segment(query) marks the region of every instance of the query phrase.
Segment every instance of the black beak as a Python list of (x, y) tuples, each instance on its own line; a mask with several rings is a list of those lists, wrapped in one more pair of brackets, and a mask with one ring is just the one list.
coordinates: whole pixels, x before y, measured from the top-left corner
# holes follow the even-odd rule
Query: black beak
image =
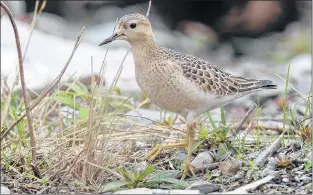
[(105, 44), (107, 44), (115, 40), (119, 35), (116, 33), (114, 33), (114, 34), (110, 36), (110, 37), (106, 39), (102, 42), (98, 45), (101, 46)]

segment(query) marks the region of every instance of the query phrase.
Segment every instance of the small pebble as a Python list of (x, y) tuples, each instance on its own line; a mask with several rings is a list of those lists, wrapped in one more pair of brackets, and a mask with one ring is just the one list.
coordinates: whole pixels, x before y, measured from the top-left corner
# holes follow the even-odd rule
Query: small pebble
[(282, 182), (287, 183), (289, 182), (289, 179), (288, 178), (284, 178), (283, 177)]
[(0, 190), (1, 188), (1, 194), (10, 194), (10, 192), (9, 188), (5, 187), (7, 186), (1, 185)]
[(300, 177), (296, 176), (294, 178), (296, 182), (300, 182), (299, 178)]
[(185, 152), (181, 152), (177, 154), (175, 158), (175, 159), (183, 161), (186, 159), (187, 154)]
[(290, 194), (291, 193), (295, 191), (293, 188), (287, 188), (286, 192)]
[(312, 179), (312, 178), (305, 175), (304, 175), (298, 179), (302, 181), (306, 183), (307, 183), (313, 180)]
[(197, 155), (191, 163), (191, 165), (197, 168), (200, 167), (205, 167), (205, 165), (213, 164), (214, 160), (210, 152), (211, 151), (204, 151), (206, 152), (202, 152)]

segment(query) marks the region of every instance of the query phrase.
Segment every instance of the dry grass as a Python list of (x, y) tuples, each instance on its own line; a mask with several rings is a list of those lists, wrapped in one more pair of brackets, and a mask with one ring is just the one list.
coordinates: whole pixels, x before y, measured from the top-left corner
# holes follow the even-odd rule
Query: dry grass
[[(135, 151), (135, 140), (147, 140), (161, 138), (168, 138), (172, 133), (182, 134), (181, 131), (157, 124), (148, 126), (129, 119), (123, 113), (130, 109), (125, 109), (125, 105), (131, 107), (128, 99), (115, 93), (115, 86), (123, 67), (125, 59), (129, 51), (125, 55), (112, 85), (101, 94), (95, 92), (104, 83), (102, 76), (96, 81), (92, 75), (90, 90), (85, 90), (85, 97), (80, 96), (74, 88), (69, 87), (81, 87), (81, 91), (87, 87), (78, 82), (78, 77), (71, 83), (59, 83), (83, 37), (84, 28), (78, 36), (77, 41), (69, 58), (59, 76), (29, 105), (18, 94), (18, 76), (12, 87), (8, 86), (6, 79), (1, 79), (1, 115), (6, 117), (1, 122), (2, 129), (1, 134), (1, 165), (4, 169), (5, 176), (3, 182), (19, 192), (36, 192), (40, 190), (46, 190), (51, 187), (56, 187), (56, 192), (60, 190), (63, 186), (75, 183), (80, 186), (94, 192), (99, 192), (104, 183), (122, 177), (115, 170), (142, 158), (142, 154)], [(31, 37), (36, 20), (45, 7), (45, 3), (38, 9), (39, 4), (37, 0), (31, 31), (26, 45), (31, 41)], [(74, 107), (69, 106), (59, 99), (54, 98), (59, 95), (73, 95), (73, 90), (76, 94), (70, 97)], [(75, 108), (77, 102), (80, 98), (83, 102), (84, 111)], [(106, 69), (105, 64), (106, 52), (99, 75), (104, 75)], [(24, 55), (19, 51), (20, 67), (27, 52), (27, 46)], [(87, 117), (79, 117), (75, 112), (87, 112)], [(57, 84), (59, 88), (68, 87), (65, 92), (54, 88)], [(27, 92), (25, 84), (22, 89), (25, 98)], [(28, 114), (24, 112), (25, 103)], [(29, 121), (34, 122), (28, 128)], [(18, 49), (20, 48), (19, 40), (17, 40)], [(23, 68), (18, 69), (23, 73)], [(91, 74), (95, 75), (92, 69)]]

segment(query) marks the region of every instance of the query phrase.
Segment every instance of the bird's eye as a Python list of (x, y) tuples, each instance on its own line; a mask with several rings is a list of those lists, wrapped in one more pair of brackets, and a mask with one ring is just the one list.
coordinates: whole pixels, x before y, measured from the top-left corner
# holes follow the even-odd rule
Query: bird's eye
[(131, 23), (130, 26), (130, 28), (134, 29), (135, 27), (136, 29), (136, 23)]

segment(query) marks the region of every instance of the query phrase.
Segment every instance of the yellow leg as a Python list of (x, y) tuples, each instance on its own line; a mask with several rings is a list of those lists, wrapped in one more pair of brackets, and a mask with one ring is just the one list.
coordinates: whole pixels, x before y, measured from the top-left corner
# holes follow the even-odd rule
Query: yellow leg
[(158, 145), (149, 152), (144, 158), (149, 158), (150, 161), (153, 161), (156, 157), (156, 156), (160, 154), (162, 150), (174, 148), (186, 148), (188, 146), (190, 130), (189, 125), (187, 125), (186, 138), (186, 139), (181, 141), (181, 142), (174, 143), (170, 143), (165, 145)]
[(188, 151), (187, 156), (185, 161), (185, 165), (182, 173), (181, 180), (184, 180), (186, 176), (188, 173), (189, 172), (193, 175), (191, 176), (195, 176), (195, 174), (192, 167), (190, 163), (190, 159), (192, 154), (192, 152), (195, 136), (195, 122), (194, 124), (188, 125), (187, 128), (187, 140), (188, 138), (187, 151)]
[(192, 123), (194, 124), (187, 125), (186, 138), (186, 140), (176, 143), (171, 143), (164, 145), (158, 145), (148, 153), (145, 157), (145, 158), (149, 158), (150, 161), (153, 161), (156, 157), (158, 155), (162, 152), (162, 150), (174, 148), (186, 148), (186, 146), (188, 151), (187, 156), (185, 161), (185, 165), (182, 173), (181, 180), (183, 180), (189, 172), (194, 176), (195, 176), (195, 174), (191, 165), (190, 164), (190, 159), (192, 154), (192, 150), (194, 142), (195, 136), (195, 127), (196, 123)]
[(182, 142), (175, 143), (171, 143), (164, 145), (158, 145), (145, 156), (145, 158), (149, 158), (150, 161), (153, 161), (156, 157), (156, 156), (160, 154), (162, 150), (174, 148), (185, 148), (187, 146), (187, 142), (186, 141), (182, 141)]

